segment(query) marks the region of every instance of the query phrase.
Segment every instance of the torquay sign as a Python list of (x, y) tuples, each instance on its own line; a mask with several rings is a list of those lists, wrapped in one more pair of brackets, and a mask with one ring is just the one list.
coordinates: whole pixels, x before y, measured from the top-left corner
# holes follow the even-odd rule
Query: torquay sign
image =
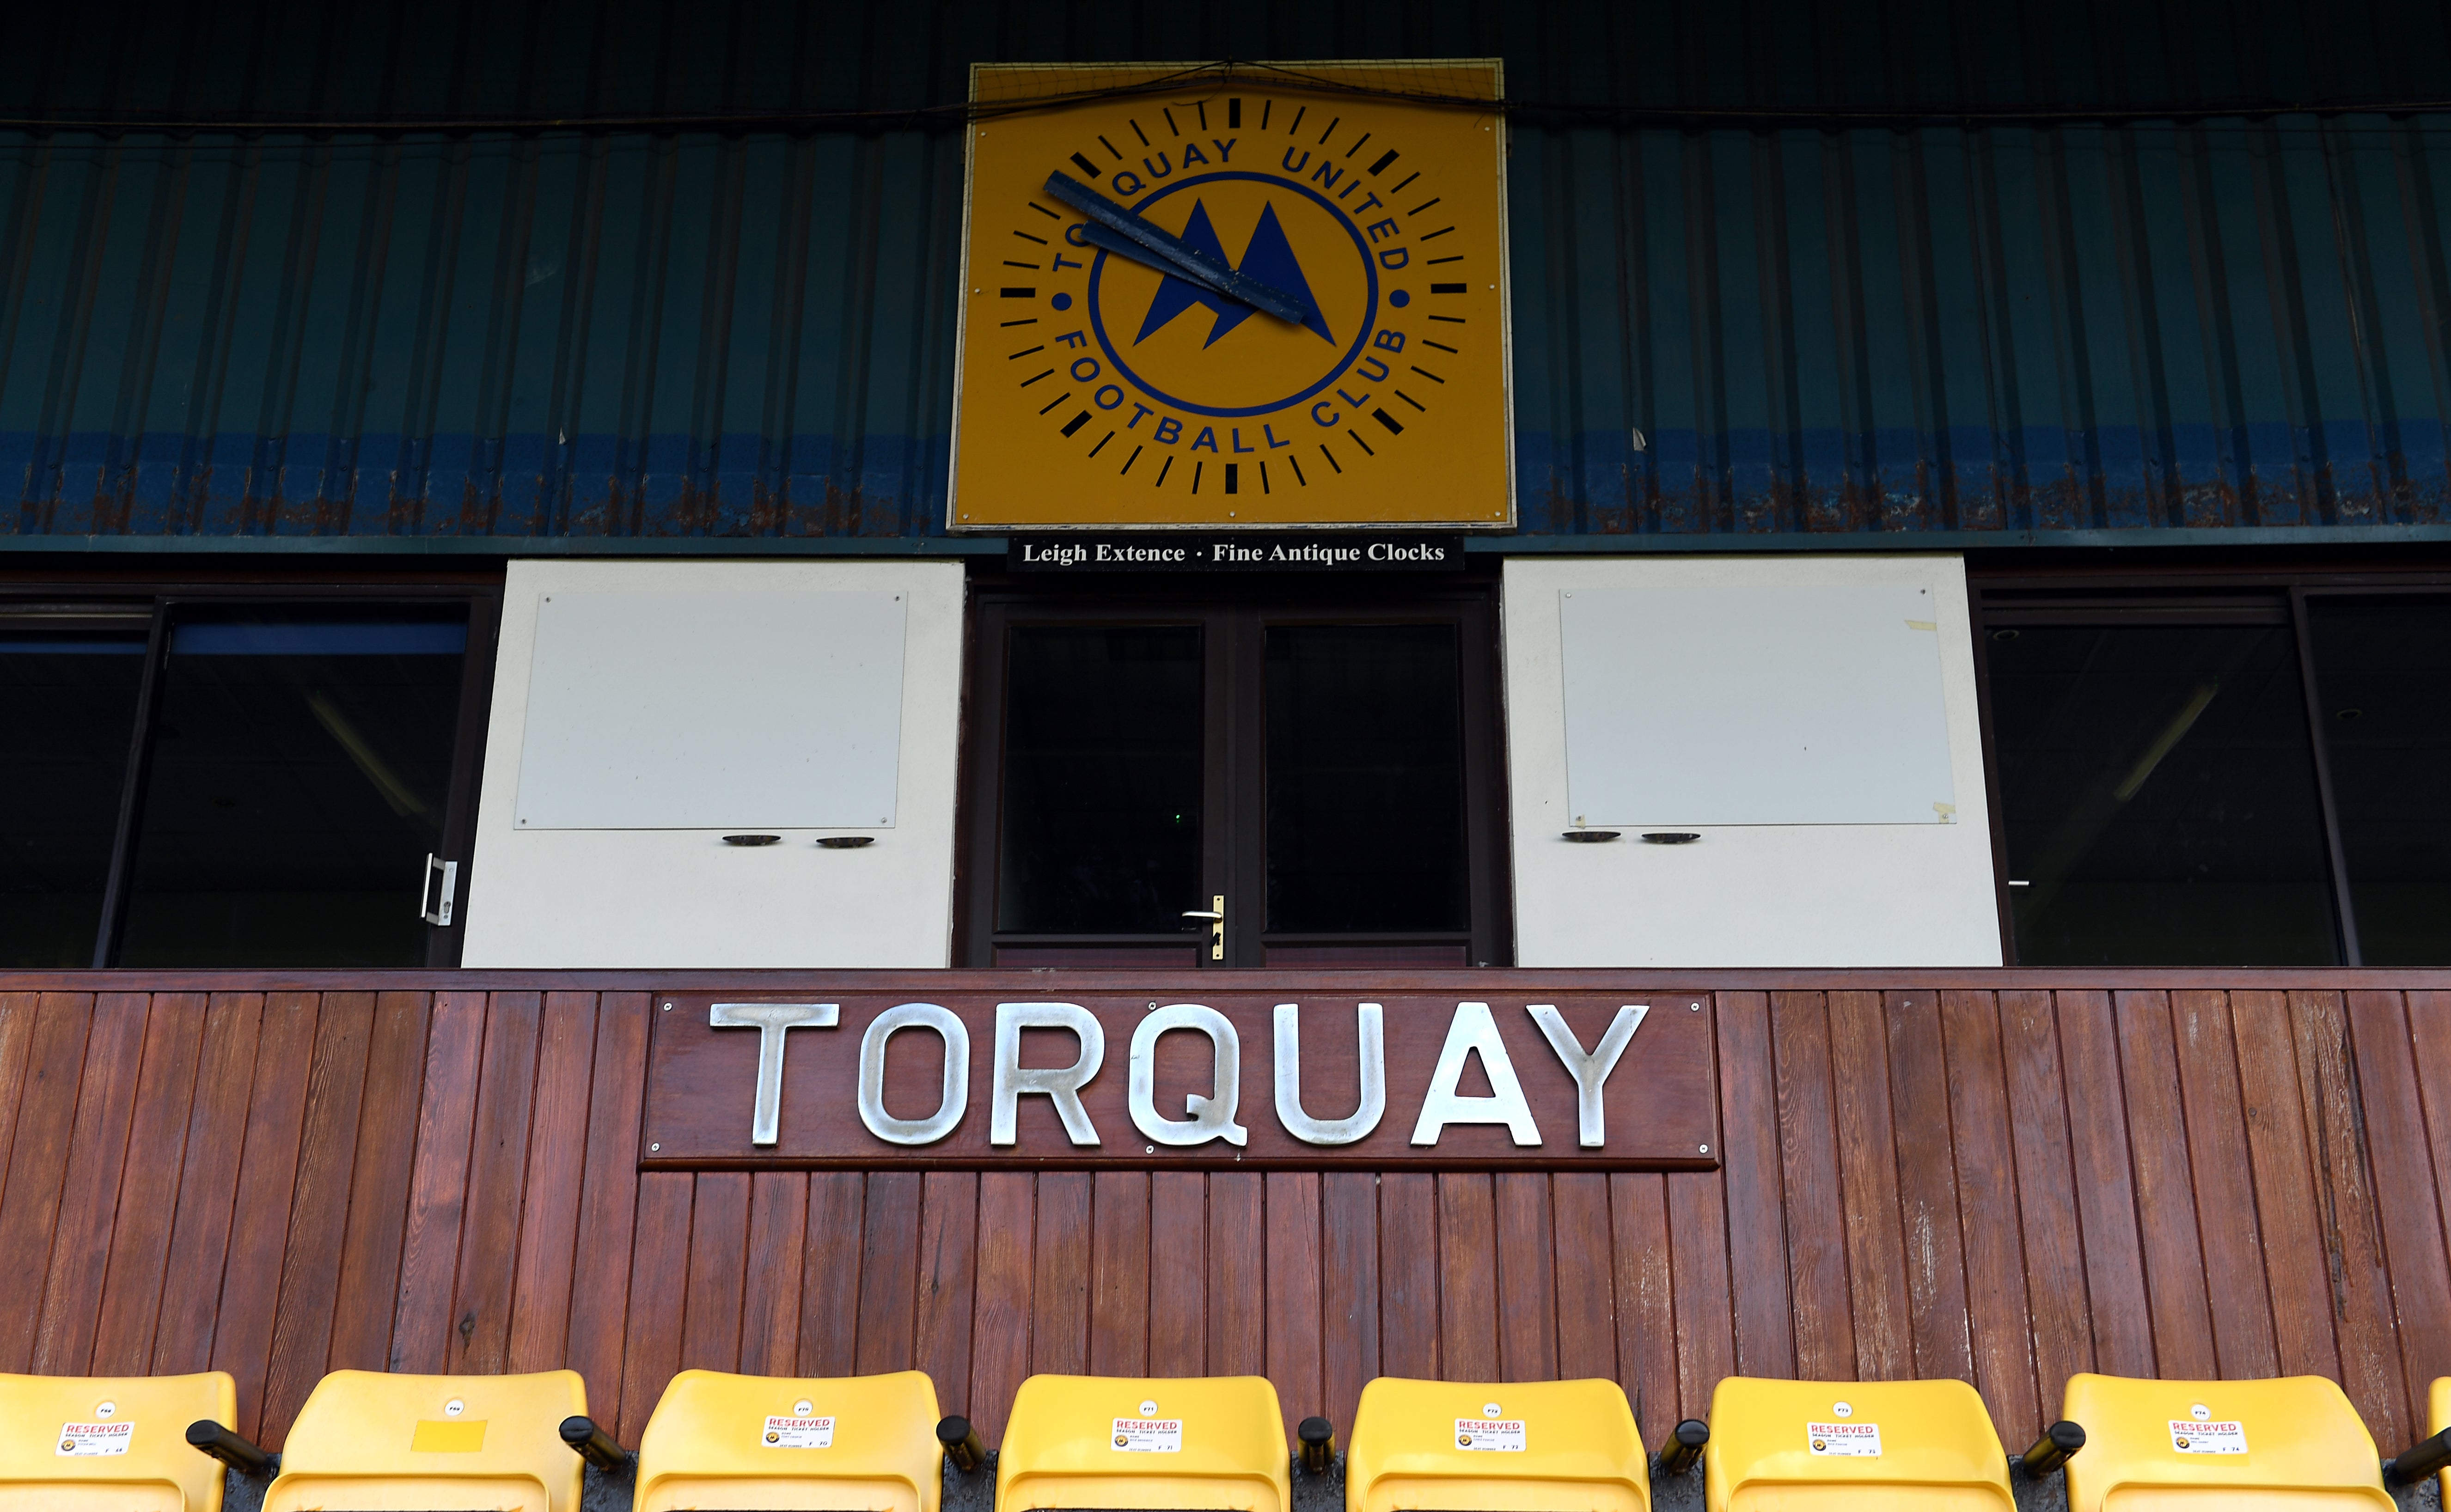
[(1304, 996), (1245, 991), (1197, 994), (938, 994), (657, 995), (640, 1162), (649, 1168), (1080, 1168), (1174, 1165), (1212, 1168), (1695, 1168), (1717, 1164), (1710, 1002), (1703, 996), (1562, 992), (1468, 998), (1395, 991)]

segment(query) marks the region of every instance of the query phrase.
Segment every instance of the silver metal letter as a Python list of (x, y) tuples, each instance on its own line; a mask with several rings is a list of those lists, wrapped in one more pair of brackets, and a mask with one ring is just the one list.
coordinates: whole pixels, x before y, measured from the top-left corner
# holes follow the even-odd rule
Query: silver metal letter
[[(1127, 1104), (1134, 1124), (1152, 1143), (1176, 1147), (1195, 1146), (1221, 1137), (1238, 1147), (1247, 1144), (1247, 1129), (1234, 1121), (1239, 1100), (1240, 1046), (1238, 1032), (1229, 1019), (1211, 1008), (1194, 1004), (1173, 1004), (1151, 1011), (1136, 1026), (1129, 1048)], [(1214, 1067), (1211, 1094), (1188, 1094), (1186, 1101), (1190, 1119), (1179, 1120), (1160, 1116), (1154, 1106), (1154, 1051), (1161, 1034), (1172, 1030), (1190, 1030), (1204, 1034), (1210, 1040)]]
[(1321, 1119), (1305, 1114), (1301, 1102), (1299, 1005), (1288, 1003), (1274, 1008), (1274, 1079), (1276, 1110), (1282, 1126), (1298, 1140), (1314, 1145), (1330, 1146), (1357, 1143), (1374, 1130), (1385, 1110), (1383, 1010), (1377, 1002), (1362, 1002), (1357, 1008), (1359, 1107), (1353, 1115), (1339, 1119)]
[[(967, 1028), (956, 1014), (939, 1005), (909, 1002), (888, 1010), (873, 1021), (862, 1035), (857, 1100), (860, 1116), (868, 1129), (880, 1139), (899, 1145), (919, 1146), (938, 1141), (952, 1131), (967, 1111), (969, 1044)], [(943, 1041), (945, 1056), (939, 1109), (923, 1119), (905, 1119), (892, 1116), (886, 1109), (883, 1098), (887, 1051), (892, 1036), (899, 1031), (917, 1028), (934, 1031)]]
[(709, 1010), (711, 1027), (755, 1027), (760, 1033), (752, 1138), (754, 1147), (777, 1144), (786, 1033), (792, 1028), (833, 1028), (838, 1022), (838, 1004), (767, 1003), (714, 1003)]
[[(1542, 1141), (1486, 1002), (1467, 1002), (1459, 1003), (1410, 1141), (1413, 1146), (1436, 1146), (1446, 1124), (1502, 1124), (1508, 1127), (1516, 1146), (1538, 1147)], [(1488, 1096), (1463, 1095), (1457, 1091), (1467, 1053), (1478, 1051), (1494, 1093)]]
[(1605, 1145), (1603, 1090), (1605, 1082), (1649, 1011), (1648, 1005), (1623, 1005), (1592, 1051), (1587, 1054), (1555, 1005), (1534, 1004), (1527, 1010), (1577, 1084), (1580, 1147), (1598, 1148)]
[[(1016, 1142), (1016, 1097), (1033, 1092), (1049, 1096), (1072, 1144), (1094, 1147), (1102, 1143), (1080, 1100), (1079, 1090), (1095, 1076), (1103, 1063), (1104, 1035), (1097, 1018), (1081, 1006), (1066, 1003), (1005, 1003), (997, 1005), (990, 1131), (990, 1145), (1010, 1146)], [(1036, 1028), (1069, 1030), (1081, 1043), (1081, 1055), (1071, 1067), (1053, 1069), (1023, 1069), (1019, 1064), (1022, 1031)]]

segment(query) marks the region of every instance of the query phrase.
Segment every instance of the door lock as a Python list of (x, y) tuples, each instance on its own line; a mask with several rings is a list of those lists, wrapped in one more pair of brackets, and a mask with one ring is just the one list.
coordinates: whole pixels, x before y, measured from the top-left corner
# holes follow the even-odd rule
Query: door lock
[(1209, 956), (1210, 961), (1222, 963), (1225, 951), (1226, 918), (1226, 897), (1222, 894), (1212, 895), (1212, 908), (1206, 911), (1184, 911), (1181, 917), (1206, 920), (1211, 924)]

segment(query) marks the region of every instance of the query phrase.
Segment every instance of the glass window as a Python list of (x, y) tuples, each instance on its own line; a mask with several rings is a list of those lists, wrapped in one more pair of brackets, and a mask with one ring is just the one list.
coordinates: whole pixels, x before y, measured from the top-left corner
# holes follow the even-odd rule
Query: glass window
[(1282, 585), (1243, 599), (1152, 586), (1118, 599), (1001, 588), (983, 595), (972, 651), (957, 953), (968, 965), (1464, 968), (1507, 957), (1495, 713), (1492, 633), (1483, 584), (1379, 587), (1376, 605), (1323, 601)]
[(85, 967), (93, 962), (146, 658), (150, 610), (138, 609), (117, 619), (0, 614), (0, 966), (29, 968)]
[(1196, 626), (1015, 627), (1010, 636), (996, 929), (1056, 934), (1184, 933), (1200, 927), (1182, 913), (1206, 905), (1202, 893), (1203, 709), (1203, 632)]
[(2326, 744), (2329, 778), (2355, 927), (2365, 966), (2451, 966), (2451, 599), (2348, 599), (2314, 597), (2307, 603), (2320, 707), (2314, 720)]
[(371, 966), (422, 964), (427, 930), (418, 913), (425, 855), (442, 849), (468, 629), (464, 604), (351, 613), (324, 606), (182, 610), (172, 625), (153, 728), (119, 964), (133, 966)]
[(1990, 623), (1988, 658), (1996, 768), (2016, 955), (2022, 965), (2328, 965), (2338, 958), (2324, 836), (2294, 637), (2276, 612), (2266, 623)]
[(1447, 931), (1467, 928), (1468, 908), (1458, 642), (1454, 624), (1271, 627), (1266, 631), (1266, 927), (1273, 932), (1303, 933)]

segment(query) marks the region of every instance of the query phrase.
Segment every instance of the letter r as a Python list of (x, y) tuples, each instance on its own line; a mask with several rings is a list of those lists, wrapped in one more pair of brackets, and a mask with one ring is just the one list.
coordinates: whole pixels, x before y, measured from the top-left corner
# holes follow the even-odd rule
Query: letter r
[[(1017, 1099), (1032, 1092), (1049, 1097), (1072, 1145), (1096, 1147), (1101, 1141), (1080, 1099), (1080, 1090), (1096, 1075), (1103, 1062), (1104, 1030), (1095, 1016), (1077, 1004), (1043, 1002), (997, 1004), (995, 1024), (990, 1143), (994, 1146), (1013, 1146), (1017, 1137)], [(1035, 1028), (1071, 1031), (1081, 1049), (1073, 1065), (1065, 1068), (1025, 1069), (1019, 1065), (1022, 1030)]]

